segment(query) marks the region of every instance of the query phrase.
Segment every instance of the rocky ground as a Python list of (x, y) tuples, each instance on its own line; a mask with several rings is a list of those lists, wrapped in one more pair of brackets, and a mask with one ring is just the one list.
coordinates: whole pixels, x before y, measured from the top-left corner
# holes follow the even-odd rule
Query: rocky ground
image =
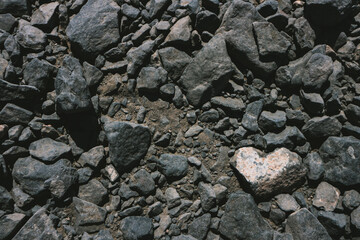
[(305, 240), (360, 239), (360, 6), (358, 0), (231, 0), (0, 0), (0, 240), (12, 239), (145, 240), (155, 239), (178, 240)]

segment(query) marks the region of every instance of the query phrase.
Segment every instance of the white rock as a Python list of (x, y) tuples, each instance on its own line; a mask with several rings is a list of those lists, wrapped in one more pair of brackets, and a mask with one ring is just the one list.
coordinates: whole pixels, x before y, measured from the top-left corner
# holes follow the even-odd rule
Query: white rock
[(302, 181), (306, 173), (306, 169), (303, 165), (300, 157), (296, 153), (292, 152), (285, 148), (278, 149), (267, 155), (259, 150), (252, 147), (244, 147), (237, 150), (231, 160), (232, 165), (243, 177), (256, 196), (261, 197), (268, 197), (278, 193), (290, 191), (298, 184)]

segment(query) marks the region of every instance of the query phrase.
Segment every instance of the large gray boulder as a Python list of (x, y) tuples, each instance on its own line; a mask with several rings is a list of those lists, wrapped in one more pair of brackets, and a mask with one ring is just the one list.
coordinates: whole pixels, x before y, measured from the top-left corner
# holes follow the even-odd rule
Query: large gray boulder
[(233, 72), (233, 66), (230, 58), (227, 53), (226, 43), (222, 35), (220, 34), (212, 38), (209, 43), (205, 45), (195, 57), (192, 62), (187, 65), (178, 83), (185, 92), (189, 103), (195, 106), (199, 106), (210, 99), (213, 96), (219, 93), (224, 87), (227, 82), (230, 78)]
[(118, 15), (120, 8), (114, 0), (90, 0), (81, 8), (80, 12), (71, 19), (67, 28), (66, 33), (70, 41), (75, 52), (80, 52), (86, 57), (94, 57), (110, 48), (120, 40)]
[(109, 142), (109, 152), (110, 158), (112, 162), (118, 171), (123, 171), (132, 168), (138, 164), (141, 159), (145, 156), (150, 145), (151, 140), (151, 136), (150, 131), (147, 127), (137, 124), (126, 122), (114, 121), (116, 122), (112, 122), (106, 123), (104, 128)]

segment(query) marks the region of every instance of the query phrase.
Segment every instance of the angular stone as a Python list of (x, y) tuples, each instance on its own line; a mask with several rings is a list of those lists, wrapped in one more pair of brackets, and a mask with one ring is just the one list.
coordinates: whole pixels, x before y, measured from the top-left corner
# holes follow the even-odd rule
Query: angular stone
[(115, 121), (115, 122), (106, 123), (104, 128), (109, 142), (109, 152), (110, 158), (112, 162), (118, 171), (123, 171), (127, 169), (132, 168), (139, 163), (139, 162), (145, 155), (150, 145), (151, 140), (151, 136), (150, 131), (147, 127), (140, 125), (132, 123)]
[(323, 99), (320, 94), (316, 93), (306, 93), (303, 91), (300, 92), (301, 96), (302, 104), (304, 107), (307, 113), (308, 113), (311, 115), (319, 115), (323, 112), (324, 106), (325, 104)]
[(82, 200), (78, 198), (74, 197), (73, 200), (74, 213), (75, 221), (75, 226), (76, 230), (78, 233), (89, 232), (95, 232), (103, 228), (102, 224), (106, 221), (105, 220), (107, 213), (105, 209), (98, 206), (92, 203)]
[(258, 100), (247, 105), (245, 114), (244, 115), (241, 122), (243, 127), (248, 130), (254, 132), (258, 131), (258, 118), (262, 110), (264, 104), (262, 100)]
[(319, 217), (317, 217), (320, 222), (326, 229), (330, 236), (336, 239), (340, 237), (344, 234), (346, 225), (347, 223), (347, 216), (344, 214), (329, 212), (323, 211), (319, 211), (318, 216)]
[(166, 202), (167, 200), (167, 205), (168, 209), (171, 209), (181, 204), (181, 198), (176, 189), (169, 187), (171, 188), (167, 188), (165, 192)]
[(285, 126), (286, 122), (286, 113), (282, 111), (277, 111), (274, 113), (267, 111), (263, 111), (260, 116), (258, 122), (260, 129), (267, 132), (270, 131), (275, 131), (275, 132), (280, 130)]
[(13, 104), (9, 103), (7, 103), (0, 112), (0, 122), (12, 125), (13, 124), (28, 124), (32, 119), (34, 115), (33, 113), (25, 109)]
[(308, 167), (308, 171), (307, 176), (309, 180), (316, 181), (322, 178), (324, 174), (325, 170), (324, 168), (324, 164), (320, 156), (317, 152), (312, 152), (308, 154), (303, 161), (307, 166)]
[(308, 139), (318, 139), (325, 138), (331, 136), (337, 136), (340, 134), (342, 126), (340, 122), (335, 118), (327, 116), (322, 116), (324, 117), (316, 117), (311, 119), (302, 127), (302, 131), (307, 138)]
[(123, 234), (123, 236), (124, 240), (128, 240), (147, 239), (152, 239), (153, 237), (153, 224), (151, 219), (146, 217), (138, 216), (131, 216), (123, 219), (120, 224), (120, 228)]
[(285, 148), (280, 148), (273, 152), (266, 155), (257, 149), (250, 147), (244, 147), (237, 150), (231, 160), (231, 164), (244, 179), (257, 197), (268, 197), (277, 193), (291, 191), (295, 187), (301, 183), (306, 173), (306, 169), (302, 164), (301, 158), (296, 153), (292, 152)]
[(317, 188), (315, 194), (313, 201), (313, 205), (318, 208), (329, 212), (334, 211), (338, 203), (340, 195), (340, 191), (336, 188), (326, 182), (321, 182)]
[(302, 57), (296, 60), (292, 61), (287, 65), (281, 67), (277, 69), (275, 77), (275, 83), (280, 87), (298, 87), (303, 85), (303, 87), (311, 92), (316, 92), (320, 91), (328, 80), (333, 71), (333, 63), (332, 58), (326, 55), (326, 45), (318, 45)]
[(291, 214), (288, 218), (286, 222), (286, 227), (285, 229), (287, 233), (292, 233), (294, 240), (301, 239), (308, 239), (329, 240), (333, 239), (329, 235), (326, 230), (316, 218), (316, 217), (305, 208), (303, 208)]
[(89, 87), (93, 87), (98, 85), (102, 79), (104, 74), (99, 69), (92, 65), (86, 62), (83, 63), (83, 68), (84, 72), (83, 73)]
[(36, 87), (25, 85), (19, 85), (10, 83), (1, 79), (0, 80), (0, 102), (14, 102), (24, 100), (26, 100), (30, 101), (40, 97), (40, 92)]
[(240, 191), (231, 194), (225, 206), (225, 212), (220, 221), (219, 232), (228, 239), (240, 240), (241, 239), (246, 240), (259, 239), (268, 240), (272, 240), (272, 229), (265, 221), (262, 217), (252, 196), (249, 194)]
[(106, 188), (104, 187), (102, 183), (95, 179), (91, 179), (87, 184), (79, 186), (79, 190), (78, 197), (83, 200), (89, 202), (93, 203), (97, 205), (102, 205), (108, 197), (108, 192)]
[(140, 10), (130, 5), (125, 3), (126, 4), (122, 4), (122, 8), (121, 11), (122, 9), (122, 14), (132, 19), (136, 19), (139, 15), (140, 14)]
[(105, 156), (105, 151), (103, 146), (97, 146), (84, 153), (82, 153), (78, 161), (83, 165), (88, 165), (94, 168), (97, 168)]
[(50, 32), (54, 26), (56, 22), (56, 12), (58, 8), (59, 4), (58, 2), (50, 2), (52, 3), (42, 4), (32, 15), (31, 20), (31, 24), (34, 26), (44, 30), (45, 31)]
[(19, 44), (24, 48), (29, 50), (36, 51), (36, 52), (44, 50), (45, 46), (47, 43), (47, 38), (45, 33), (39, 29), (30, 25), (24, 25), (19, 28), (19, 30), (16, 35), (16, 39)]
[(167, 79), (167, 71), (160, 67), (159, 68), (149, 67), (145, 67), (143, 68), (142, 68), (137, 79), (137, 85), (136, 85), (139, 90), (145, 93), (158, 93), (159, 91), (160, 85), (165, 83)]
[(149, 59), (153, 49), (155, 45), (155, 41), (147, 40), (149, 41), (146, 41), (141, 45), (139, 47), (130, 49), (127, 53), (126, 58), (128, 62), (127, 68), (127, 72), (130, 77), (133, 77), (137, 75), (141, 68)]
[(261, 76), (267, 76), (276, 71), (277, 65), (272, 58), (270, 62), (261, 62), (253, 30), (253, 22), (267, 22), (256, 10), (254, 4), (240, 0), (236, 0), (230, 5), (224, 15), (222, 23), (217, 32), (224, 34), (227, 44), (229, 47), (229, 51), (235, 63), (240, 66), (244, 66), (250, 69), (255, 73)]
[(233, 66), (230, 58), (227, 54), (225, 39), (221, 35), (217, 35), (206, 44), (195, 57), (192, 62), (187, 65), (178, 83), (179, 83), (182, 89), (186, 92), (186, 96), (190, 104), (195, 106), (199, 106), (221, 91), (233, 73)]
[(278, 147), (285, 147), (290, 149), (294, 149), (296, 146), (300, 146), (303, 145), (306, 141), (306, 139), (299, 129), (295, 127), (288, 126), (281, 132), (277, 134), (273, 133), (267, 133), (264, 137), (267, 149), (272, 150)]
[(61, 238), (60, 234), (56, 231), (55, 227), (55, 223), (53, 221), (48, 215), (45, 208), (40, 208), (26, 223), (14, 237), (13, 239), (15, 240), (30, 239), (43, 239), (56, 240), (60, 240)]
[(80, 12), (71, 19), (66, 29), (66, 34), (72, 44), (72, 47), (75, 52), (83, 54), (84, 57), (89, 57), (94, 58), (99, 54), (109, 49), (113, 46), (120, 40), (118, 15), (120, 8), (116, 2), (112, 0), (90, 0), (81, 8)]
[(178, 179), (183, 177), (187, 175), (188, 169), (188, 164), (187, 159), (185, 156), (169, 154), (162, 154), (159, 159), (158, 162), (158, 166), (160, 170), (167, 178), (172, 179)]
[(72, 186), (76, 183), (78, 179), (78, 175), (76, 169), (72, 168), (70, 162), (62, 159), (51, 165), (47, 165), (30, 157), (18, 159), (15, 163), (12, 174), (14, 178), (19, 184), (21, 189), (25, 192), (32, 196), (36, 196), (48, 189), (52, 192), (56, 193), (56, 189), (52, 189), (52, 184), (61, 184), (61, 194), (57, 194), (54, 196), (58, 198), (62, 198)]
[(315, 32), (311, 27), (309, 23), (306, 18), (302, 17), (295, 19), (294, 28), (294, 32), (295, 40), (297, 44), (300, 48), (301, 50), (306, 51), (310, 50), (315, 46), (315, 42), (316, 38)]
[(0, 239), (11, 239), (14, 235), (19, 229), (24, 224), (26, 216), (24, 214), (20, 213), (12, 213), (14, 214), (9, 214), (4, 216), (0, 218), (0, 225), (2, 226), (0, 229)]
[(229, 114), (232, 115), (237, 116), (241, 114), (244, 110), (245, 109), (245, 105), (242, 99), (232, 98), (227, 98), (219, 96), (218, 96), (211, 98), (211, 104), (217, 107), (219, 107)]
[(155, 183), (153, 179), (149, 173), (144, 169), (141, 169), (135, 173), (130, 179), (130, 188), (136, 191), (141, 195), (143, 196), (147, 196), (150, 194), (154, 193), (155, 187)]
[(211, 220), (211, 214), (209, 213), (207, 213), (193, 220), (193, 221), (190, 225), (189, 223), (189, 228), (188, 230), (189, 234), (199, 240), (204, 240), (210, 228)]
[(275, 199), (277, 204), (281, 210), (287, 213), (295, 212), (296, 211), (300, 209), (300, 206), (294, 198), (289, 194), (280, 194), (275, 197)]
[(164, 11), (165, 11), (168, 6), (169, 4), (170, 6), (171, 1), (167, 0), (151, 0), (150, 3), (150, 8), (149, 15), (150, 13), (150, 18), (160, 17)]
[(324, 162), (324, 166), (325, 170), (324, 180), (332, 184), (337, 185), (350, 187), (355, 185), (360, 184), (360, 166), (358, 160), (360, 153), (360, 140), (352, 137), (329, 137), (322, 145), (319, 150), (320, 155)]
[(30, 155), (35, 158), (39, 159), (44, 162), (47, 163), (52, 163), (59, 159), (63, 157), (69, 156), (69, 155), (71, 151), (71, 147), (61, 142), (56, 141), (50, 138), (43, 138), (41, 139), (31, 143), (29, 147)]
[(176, 81), (180, 78), (182, 74), (184, 69), (192, 60), (192, 58), (184, 52), (176, 49), (177, 48), (171, 47), (166, 47), (168, 48), (163, 48), (158, 50), (158, 51), (161, 61), (163, 67), (168, 73), (168, 77), (173, 80)]
[(35, 58), (29, 62), (25, 67), (23, 73), (23, 77), (25, 81), (28, 85), (33, 86), (40, 90), (42, 92), (48, 90), (51, 85), (51, 81), (50, 80), (55, 69), (55, 66), (51, 65), (51, 64), (44, 60), (40, 60), (37, 58)]
[(180, 19), (170, 28), (170, 32), (167, 36), (165, 40), (165, 44), (168, 46), (181, 46), (183, 47), (190, 43), (189, 42), (191, 38), (191, 33), (192, 29), (191, 24), (191, 17), (187, 16)]
[(291, 42), (277, 30), (273, 24), (269, 22), (254, 22), (253, 25), (254, 31), (258, 46), (260, 58), (267, 59), (282, 58), (286, 57), (287, 52), (291, 45)]
[(212, 33), (213, 33), (216, 31), (220, 24), (221, 23), (219, 19), (216, 14), (211, 12), (207, 10), (203, 11), (202, 11), (197, 14), (196, 17), (195, 29), (201, 33), (205, 31)]
[(67, 55), (64, 59), (62, 67), (58, 71), (55, 81), (56, 98), (56, 102), (57, 112), (61, 114), (77, 113), (91, 110), (92, 105), (90, 92), (86, 81), (83, 75), (82, 67), (78, 59)]
[(198, 186), (198, 191), (200, 196), (202, 209), (205, 211), (203, 212), (208, 212), (208, 211), (216, 206), (216, 195), (214, 190), (211, 185), (203, 182), (200, 182)]

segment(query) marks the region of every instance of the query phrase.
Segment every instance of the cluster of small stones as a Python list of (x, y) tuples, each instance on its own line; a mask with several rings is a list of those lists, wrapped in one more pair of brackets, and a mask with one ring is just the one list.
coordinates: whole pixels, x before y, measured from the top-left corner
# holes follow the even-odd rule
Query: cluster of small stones
[(105, 0), (0, 0), (0, 240), (16, 239), (123, 240), (303, 240), (360, 239), (360, 4), (357, 0)]

